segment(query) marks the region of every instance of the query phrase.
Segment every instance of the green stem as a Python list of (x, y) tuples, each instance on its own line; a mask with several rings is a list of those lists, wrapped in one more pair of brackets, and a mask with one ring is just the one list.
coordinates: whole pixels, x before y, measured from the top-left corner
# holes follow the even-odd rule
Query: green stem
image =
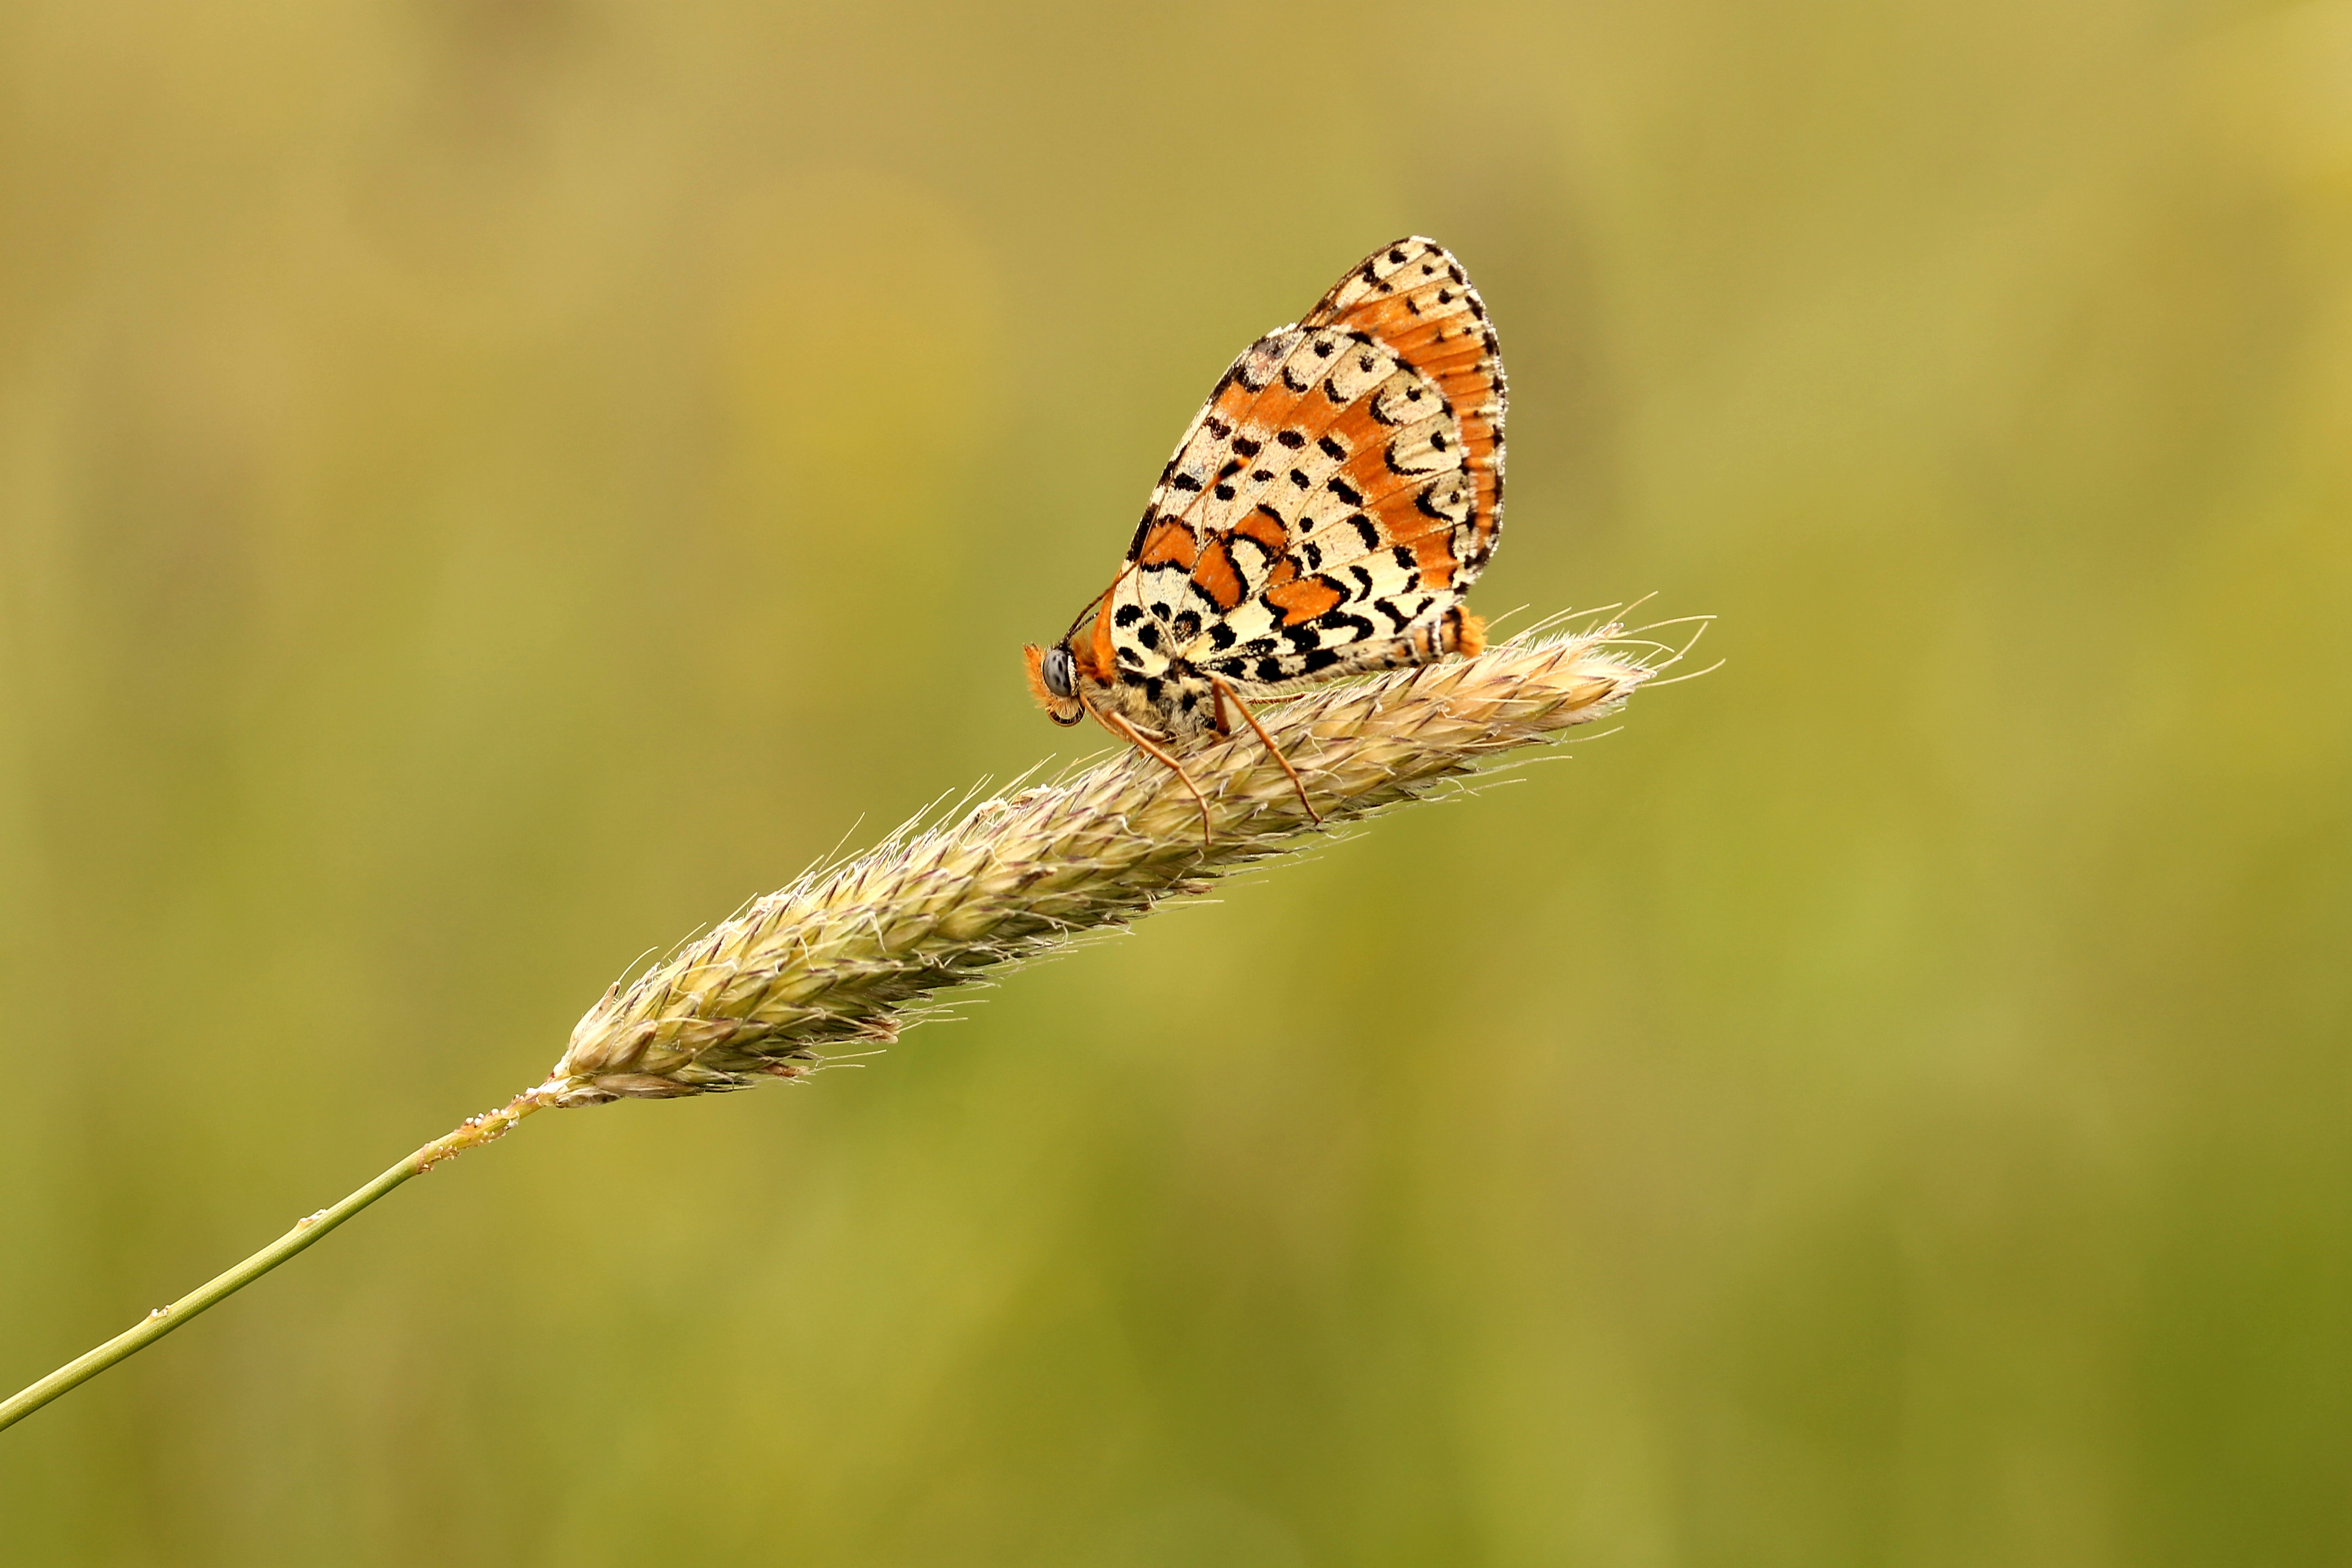
[(446, 1158), (501, 1137), (523, 1118), (547, 1104), (551, 1084), (521, 1094), (501, 1110), (473, 1118), (442, 1138), (427, 1143), (339, 1203), (300, 1220), (282, 1237), (180, 1300), (153, 1310), (136, 1326), (99, 1346), (0, 1403), (0, 1428), (4, 1428), (163, 1336), (296, 1255), (396, 1187)]

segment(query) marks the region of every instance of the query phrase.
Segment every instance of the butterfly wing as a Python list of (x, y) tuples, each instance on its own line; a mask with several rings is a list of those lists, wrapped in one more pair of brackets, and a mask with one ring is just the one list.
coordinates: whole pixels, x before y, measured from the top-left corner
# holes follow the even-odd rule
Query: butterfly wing
[(1156, 674), (1176, 657), (1250, 689), (1277, 689), (1309, 677), (1422, 660), (1454, 645), (1443, 630), (1462, 626), (1455, 607), (1492, 552), (1500, 523), (1506, 384), (1486, 308), (1455, 259), (1433, 241), (1409, 237), (1377, 252), (1343, 278), (1306, 319), (1261, 338), (1234, 362), (1179, 445), (1148, 505), (1106, 615), (1123, 665)]

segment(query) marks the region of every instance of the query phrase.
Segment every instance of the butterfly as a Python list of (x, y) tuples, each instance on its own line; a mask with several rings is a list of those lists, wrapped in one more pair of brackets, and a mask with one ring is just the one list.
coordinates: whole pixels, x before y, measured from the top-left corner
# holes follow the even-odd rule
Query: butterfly
[(1024, 647), (1033, 692), (1055, 722), (1072, 726), (1089, 715), (1175, 772), (1209, 816), (1208, 802), (1171, 748), (1247, 722), (1317, 816), (1295, 769), (1268, 738), (1248, 705), (1323, 680), (1480, 652), (1485, 626), (1462, 601), (1496, 548), (1501, 520), (1507, 384), (1487, 309), (1453, 255), (1429, 238), (1407, 237), (1380, 248), (1342, 277), (1305, 318), (1259, 337), (1227, 367), (1161, 472), (1115, 578), (1054, 646)]

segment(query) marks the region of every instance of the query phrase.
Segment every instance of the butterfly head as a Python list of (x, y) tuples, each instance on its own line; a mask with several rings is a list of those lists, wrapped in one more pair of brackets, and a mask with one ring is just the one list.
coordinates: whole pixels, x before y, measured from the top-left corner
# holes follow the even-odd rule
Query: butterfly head
[(1053, 721), (1064, 726), (1075, 725), (1083, 719), (1085, 709), (1078, 694), (1078, 673), (1066, 639), (1049, 647), (1029, 645), (1024, 648), (1033, 693)]
[(1024, 650), (1033, 693), (1055, 722), (1065, 726), (1076, 725), (1085, 718), (1090, 701), (1098, 707), (1118, 690), (1110, 637), (1111, 618), (1108, 605), (1112, 593), (1108, 590), (1085, 609), (1062, 639), (1050, 647), (1026, 646)]

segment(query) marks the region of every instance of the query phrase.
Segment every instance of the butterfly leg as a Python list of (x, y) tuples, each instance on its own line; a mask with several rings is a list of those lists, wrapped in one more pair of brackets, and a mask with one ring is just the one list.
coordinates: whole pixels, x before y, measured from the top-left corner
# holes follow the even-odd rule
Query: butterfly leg
[(1202, 815), (1204, 850), (1212, 844), (1212, 822), (1210, 806), (1204, 795), (1180, 762), (1166, 751), (1150, 741), (1131, 723), (1117, 712), (1096, 707), (1089, 703), (1087, 707), (1105, 726), (1171, 770), (1194, 797)]
[(1276, 746), (1244, 700), (1220, 678), (1211, 674), (1209, 678), (1218, 708), (1219, 729), (1225, 729), (1223, 708), (1228, 701), (1237, 710), (1269, 753), (1288, 777), (1304, 808), (1314, 822), (1319, 826), (1324, 820), (1312, 803), (1295, 767)]

